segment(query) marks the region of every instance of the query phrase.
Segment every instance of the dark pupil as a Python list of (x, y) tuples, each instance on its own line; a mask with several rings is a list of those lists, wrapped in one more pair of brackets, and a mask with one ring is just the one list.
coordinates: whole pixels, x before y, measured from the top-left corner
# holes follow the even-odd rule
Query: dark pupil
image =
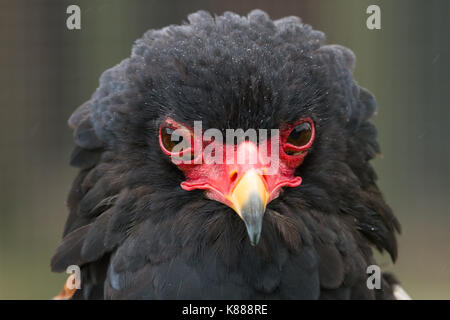
[[(164, 146), (168, 151), (172, 151), (173, 148), (179, 143), (180, 143), (183, 138), (182, 136), (177, 136), (179, 137), (174, 136), (172, 139), (172, 135), (174, 131), (174, 130), (168, 127), (164, 127), (162, 130), (162, 141)], [(174, 140), (174, 141), (172, 140), (173, 138)]]
[(305, 145), (310, 141), (312, 133), (311, 126), (308, 122), (305, 122), (295, 127), (291, 132), (286, 142), (295, 146), (300, 147)]

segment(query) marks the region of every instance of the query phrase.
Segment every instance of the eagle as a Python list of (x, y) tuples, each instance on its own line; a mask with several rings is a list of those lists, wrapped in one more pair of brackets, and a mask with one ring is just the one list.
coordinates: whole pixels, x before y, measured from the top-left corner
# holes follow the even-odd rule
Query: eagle
[[(63, 272), (72, 264), (80, 267), (81, 286), (79, 290), (65, 287), (59, 298), (84, 299), (395, 299), (400, 288), (393, 274), (381, 273), (378, 287), (368, 286), (368, 267), (376, 265), (373, 250), (386, 251), (394, 262), (397, 257), (396, 234), (400, 232), (400, 225), (376, 184), (377, 176), (370, 162), (380, 152), (371, 118), (377, 109), (374, 96), (353, 79), (355, 55), (343, 46), (325, 44), (325, 35), (293, 16), (273, 20), (262, 10), (253, 10), (246, 17), (230, 12), (216, 17), (202, 10), (189, 15), (187, 23), (148, 31), (134, 43), (131, 56), (101, 75), (98, 87), (89, 100), (75, 110), (68, 122), (74, 133), (75, 146), (69, 163), (79, 169), (67, 199), (69, 211), (61, 242), (51, 261), (52, 272)], [(232, 139), (222, 139), (231, 132), (236, 133)], [(248, 132), (257, 132), (256, 142)]]

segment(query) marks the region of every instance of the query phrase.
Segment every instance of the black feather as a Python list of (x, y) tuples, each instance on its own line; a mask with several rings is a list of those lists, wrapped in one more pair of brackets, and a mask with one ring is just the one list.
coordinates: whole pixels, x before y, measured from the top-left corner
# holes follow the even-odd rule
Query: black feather
[(65, 236), (62, 242), (58, 247), (51, 261), (51, 265), (52, 271), (57, 272), (64, 272), (68, 266), (73, 265), (83, 265), (84, 261), (81, 257), (81, 250), (85, 237), (86, 233), (89, 231), (90, 225), (86, 225), (75, 230)]

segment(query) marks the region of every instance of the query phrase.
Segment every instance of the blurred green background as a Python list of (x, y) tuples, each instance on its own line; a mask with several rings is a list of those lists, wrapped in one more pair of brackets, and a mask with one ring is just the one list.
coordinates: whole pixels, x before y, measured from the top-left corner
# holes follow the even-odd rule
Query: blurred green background
[[(71, 0), (37, 1), (0, 1), (0, 299), (48, 299), (60, 291), (66, 275), (50, 273), (49, 260), (59, 242), (67, 214), (65, 200), (76, 171), (67, 164), (73, 146), (71, 132), (65, 123), (72, 111), (89, 97), (97, 86), (100, 74), (129, 56), (132, 43), (148, 29), (181, 23), (189, 13), (202, 9), (218, 14), (230, 10), (244, 15), (254, 8), (264, 9), (273, 18), (295, 15), (327, 34), (328, 43), (337, 43), (351, 48), (357, 56), (355, 76), (359, 83), (371, 90), (377, 98), (380, 110), (374, 120), (378, 128), (383, 157), (374, 161), (379, 177), (380, 186), (403, 226), (398, 261), (394, 266), (386, 256), (380, 256), (380, 264), (387, 270), (394, 271), (402, 281), (405, 289), (416, 299), (450, 299), (450, 125), (450, 1), (396, 0), (372, 0), (244, 1), (240, 0), (162, 1)], [(66, 7), (74, 3), (81, 7), (81, 30), (70, 31), (66, 27)], [(381, 7), (381, 30), (367, 30), (366, 25), (366, 9), (372, 3)]]

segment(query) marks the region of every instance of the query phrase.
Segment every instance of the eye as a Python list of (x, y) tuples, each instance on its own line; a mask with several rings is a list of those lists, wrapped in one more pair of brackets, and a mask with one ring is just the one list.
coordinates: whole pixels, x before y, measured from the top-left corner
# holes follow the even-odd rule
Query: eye
[(296, 155), (303, 152), (303, 150), (297, 150), (300, 148), (304, 148), (310, 144), (313, 135), (313, 131), (312, 124), (308, 121), (306, 121), (294, 127), (290, 133), (286, 141), (286, 146), (287, 148), (286, 153), (289, 155)]
[(311, 139), (312, 135), (312, 128), (309, 122), (304, 122), (301, 124), (296, 126), (291, 132), (286, 142), (292, 145), (297, 147), (301, 147), (307, 145)]
[(166, 151), (171, 152), (177, 144), (181, 143), (184, 138), (181, 136), (173, 135), (173, 134), (176, 129), (172, 128), (168, 126), (162, 126), (160, 130), (161, 138), (161, 142), (163, 147)]
[(171, 156), (172, 160), (176, 162), (179, 161), (183, 162), (185, 161), (192, 160), (194, 156), (193, 147), (192, 149), (193, 141), (193, 137), (191, 131), (185, 127), (176, 123), (172, 120), (169, 120), (161, 125), (159, 133), (159, 139), (161, 148), (164, 153)]

